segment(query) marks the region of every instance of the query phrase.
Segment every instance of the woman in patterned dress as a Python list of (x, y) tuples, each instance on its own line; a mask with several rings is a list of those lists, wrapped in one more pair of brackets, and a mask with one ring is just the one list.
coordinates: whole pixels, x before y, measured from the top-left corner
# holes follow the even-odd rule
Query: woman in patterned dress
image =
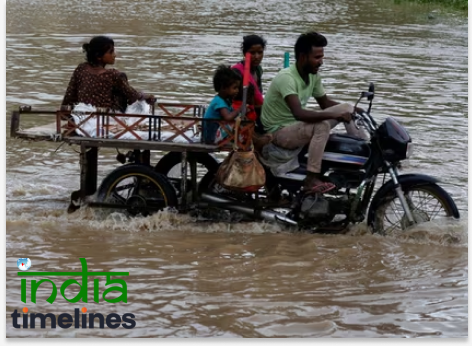
[(79, 103), (89, 104), (96, 107), (101, 107), (118, 112), (124, 112), (127, 106), (138, 100), (145, 100), (151, 104), (155, 102), (154, 95), (144, 94), (137, 91), (129, 85), (125, 74), (115, 69), (106, 69), (105, 66), (114, 64), (116, 55), (114, 47), (114, 42), (111, 38), (104, 36), (98, 36), (93, 38), (89, 43), (84, 44), (82, 48), (86, 53), (86, 62), (79, 64), (73, 73), (61, 105), (73, 106)]

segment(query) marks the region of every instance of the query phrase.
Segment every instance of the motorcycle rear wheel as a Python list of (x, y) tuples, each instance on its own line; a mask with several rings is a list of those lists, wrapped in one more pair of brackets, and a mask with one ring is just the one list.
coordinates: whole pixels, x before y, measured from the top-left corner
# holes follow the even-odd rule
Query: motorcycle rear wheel
[[(404, 187), (404, 193), (413, 215), (417, 224), (448, 218), (455, 217), (458, 213), (456, 205), (449, 194), (442, 188), (435, 184), (428, 184), (426, 185), (416, 185)], [(411, 226), (415, 226), (410, 224), (397, 195), (394, 190), (384, 198), (378, 205), (377, 210), (373, 213), (374, 217), (371, 223), (373, 232), (385, 235), (391, 235), (405, 230)]]
[(132, 216), (140, 215), (147, 216), (157, 211), (170, 207), (177, 206), (177, 198), (174, 189), (165, 176), (156, 172), (151, 168), (147, 166), (135, 164), (129, 164), (118, 168), (106, 176), (98, 190), (97, 197), (97, 202), (113, 205), (117, 205), (117, 210), (121, 210)]

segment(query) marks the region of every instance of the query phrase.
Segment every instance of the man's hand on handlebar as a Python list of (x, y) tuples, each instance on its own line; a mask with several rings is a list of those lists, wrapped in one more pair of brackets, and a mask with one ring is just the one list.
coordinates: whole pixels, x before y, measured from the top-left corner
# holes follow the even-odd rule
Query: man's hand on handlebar
[(336, 119), (337, 121), (342, 122), (349, 123), (352, 119), (352, 115), (354, 115), (350, 112), (342, 112)]
[(352, 105), (345, 103), (337, 106), (335, 106), (339, 112), (335, 117), (335, 119), (339, 122), (343, 122), (348, 123), (352, 120), (352, 116), (355, 111), (355, 109)]

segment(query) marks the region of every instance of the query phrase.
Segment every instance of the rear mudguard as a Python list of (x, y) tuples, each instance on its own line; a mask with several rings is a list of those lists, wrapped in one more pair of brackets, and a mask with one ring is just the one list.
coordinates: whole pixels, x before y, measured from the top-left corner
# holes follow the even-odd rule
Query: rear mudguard
[[(439, 180), (433, 177), (427, 175), (419, 174), (406, 174), (404, 175), (399, 175), (398, 178), (399, 184), (404, 188), (406, 187), (417, 186), (435, 184), (439, 182)], [(389, 194), (394, 193), (395, 189), (394, 182), (390, 180), (382, 186), (377, 192), (373, 198), (370, 205), (368, 215), (368, 224), (370, 225), (373, 221), (374, 216), (375, 212), (384, 198)]]
[[(182, 152), (169, 152), (163, 156), (155, 166), (155, 171), (165, 175), (167, 175), (172, 168), (176, 165), (182, 162)], [(187, 155), (187, 160), (195, 159), (197, 163), (204, 165), (208, 171), (212, 171), (216, 172), (219, 167), (219, 163), (214, 157), (207, 153), (203, 152), (189, 152)]]

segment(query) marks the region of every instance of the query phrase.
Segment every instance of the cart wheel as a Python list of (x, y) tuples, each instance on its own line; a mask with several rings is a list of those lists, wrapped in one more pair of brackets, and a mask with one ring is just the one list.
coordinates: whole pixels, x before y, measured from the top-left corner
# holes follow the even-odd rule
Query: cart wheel
[[(155, 171), (164, 175), (165, 175), (174, 187), (178, 196), (180, 196), (181, 180), (181, 163), (182, 157), (180, 152), (169, 152), (159, 160), (155, 167)], [(202, 176), (209, 172), (215, 172), (218, 170), (219, 164), (217, 160), (207, 153), (194, 152), (187, 154), (187, 160), (196, 160), (197, 164), (197, 175)], [(192, 189), (190, 175), (190, 168), (188, 164), (187, 168), (188, 176), (187, 186), (189, 192)]]
[(177, 205), (177, 198), (174, 189), (165, 176), (156, 172), (151, 168), (147, 166), (136, 164), (132, 164), (119, 167), (109, 174), (103, 181), (97, 193), (97, 202), (115, 205), (117, 210), (126, 210), (130, 215), (134, 216), (140, 214), (145, 216), (163, 209), (167, 207), (172, 207)]

